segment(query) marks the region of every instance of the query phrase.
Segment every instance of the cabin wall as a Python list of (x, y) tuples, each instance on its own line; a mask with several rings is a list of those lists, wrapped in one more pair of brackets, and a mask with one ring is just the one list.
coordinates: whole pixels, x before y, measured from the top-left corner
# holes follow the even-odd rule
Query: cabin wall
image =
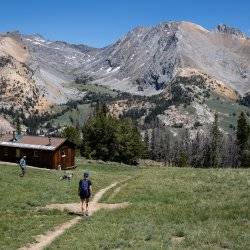
[(53, 151), (40, 150), (32, 149), (25, 149), (12, 147), (0, 146), (0, 161), (19, 163), (20, 159), (25, 155), (27, 156), (27, 165), (35, 166), (43, 168), (58, 169), (58, 166), (61, 165), (61, 169), (69, 169), (75, 166), (75, 150), (74, 146), (70, 143), (65, 142), (64, 144), (60, 146), (57, 150)]
[(55, 152), (54, 156), (53, 157), (53, 162), (54, 168), (58, 169), (59, 165), (61, 166), (61, 169), (69, 169), (75, 166), (75, 149), (72, 147), (67, 146), (69, 145), (62, 145), (62, 146), (58, 148)]
[[(16, 155), (16, 150), (15, 148), (3, 147), (1, 145), (0, 150), (0, 160), (3, 161), (12, 162), (16, 162), (17, 164), (18, 160), (18, 159)], [(21, 152), (20, 153), (21, 155)]]
[(53, 156), (53, 152), (51, 151), (40, 150), (30, 149), (26, 149), (10, 147), (6, 147), (0, 146), (0, 160), (3, 161), (10, 162), (19, 163), (20, 160), (24, 155), (27, 156), (27, 165), (35, 166), (43, 168), (53, 168), (52, 160)]

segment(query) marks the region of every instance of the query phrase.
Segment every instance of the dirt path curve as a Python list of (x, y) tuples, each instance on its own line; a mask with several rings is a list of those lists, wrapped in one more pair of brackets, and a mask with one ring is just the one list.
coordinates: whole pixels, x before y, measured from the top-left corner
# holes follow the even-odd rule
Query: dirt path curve
[[(45, 233), (46, 234), (39, 235), (35, 238), (37, 242), (29, 244), (24, 247), (18, 249), (20, 250), (39, 250), (43, 249), (49, 245), (58, 237), (63, 234), (66, 230), (70, 228), (79, 222), (82, 218), (83, 217), (77, 216), (71, 220), (56, 227), (52, 230)], [(96, 193), (89, 205), (89, 215), (91, 216), (95, 212), (99, 210), (100, 209), (115, 209), (128, 207), (129, 203), (125, 202), (124, 203), (112, 204), (99, 203), (100, 200), (105, 193), (109, 190), (116, 186), (118, 183), (116, 182), (103, 189), (102, 189)], [(50, 209), (57, 209), (61, 211), (65, 211), (78, 215), (80, 214), (80, 203), (70, 203), (68, 204), (51, 204), (46, 206), (45, 208)]]
[(81, 218), (82, 217), (78, 216), (71, 220), (56, 227), (51, 231), (48, 231), (44, 234), (40, 235), (35, 238), (36, 242), (28, 245), (24, 247), (20, 248), (20, 250), (38, 250), (43, 249), (47, 246), (51, 244), (54, 240), (65, 232), (65, 230), (66, 230), (78, 223)]

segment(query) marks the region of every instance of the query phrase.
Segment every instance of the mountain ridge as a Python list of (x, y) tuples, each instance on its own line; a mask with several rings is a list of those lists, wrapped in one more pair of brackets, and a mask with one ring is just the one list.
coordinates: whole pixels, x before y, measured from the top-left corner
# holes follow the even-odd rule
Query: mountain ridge
[[(143, 85), (144, 89), (152, 87), (149, 95), (158, 93), (161, 91), (153, 91), (160, 89), (159, 85), (163, 85), (171, 80), (175, 74), (178, 68), (185, 67), (198, 68), (205, 73), (210, 74), (219, 80), (224, 81), (232, 87), (239, 81), (245, 83), (243, 87), (236, 85), (236, 90), (243, 94), (248, 91), (250, 69), (249, 68), (249, 49), (250, 43), (248, 39), (237, 38), (234, 34), (225, 35), (225, 33), (209, 31), (198, 25), (187, 22), (165, 22), (151, 28), (138, 28), (129, 32), (115, 43), (105, 48), (87, 65), (82, 65), (80, 72), (95, 70), (97, 81), (94, 82), (100, 84), (112, 83), (107, 85), (113, 88), (117, 88), (122, 91), (127, 91), (131, 88), (130, 94), (135, 92), (140, 95), (140, 91), (136, 91), (136, 85)], [(117, 82), (113, 83), (110, 79), (114, 69), (116, 80), (121, 80), (121, 86), (127, 84), (127, 88), (119, 88)], [(247, 51), (247, 58), (240, 54), (239, 47), (241, 47)], [(245, 81), (240, 77), (249, 78)], [(233, 72), (235, 68), (240, 72)], [(221, 62), (213, 62), (219, 59)], [(226, 74), (222, 74), (225, 70)], [(128, 80), (127, 78), (133, 78)]]
[[(8, 86), (15, 86), (8, 92), (13, 104), (17, 103), (16, 108), (24, 111), (26, 115), (41, 114), (51, 109), (52, 105), (61, 105), (73, 101), (81, 101), (88, 91), (82, 91), (78, 88), (87, 84), (91, 85), (104, 86), (117, 91), (130, 93), (135, 96), (149, 97), (159, 95), (167, 100), (171, 99), (189, 103), (194, 101), (194, 107), (202, 106), (210, 95), (219, 96), (233, 102), (237, 102), (250, 91), (250, 39), (238, 29), (223, 25), (218, 25), (214, 30), (208, 30), (197, 24), (184, 21), (161, 22), (163, 23), (150, 27), (137, 26), (115, 42), (102, 48), (95, 48), (82, 44), (73, 44), (62, 41), (51, 41), (38, 34), (30, 35), (24, 35), (17, 32), (0, 33), (0, 52), (9, 63), (0, 67), (0, 77), (12, 79)], [(26, 94), (34, 93), (29, 97), (32, 101), (32, 107), (25, 106), (20, 99), (20, 91), (26, 92), (29, 87), (33, 89)], [(0, 95), (2, 106), (6, 107), (6, 91)], [(18, 78), (21, 73), (22, 83), (17, 89), (14, 77)], [(208, 108), (204, 106), (208, 118), (212, 116)], [(156, 104), (150, 105), (146, 109), (151, 109)], [(24, 66), (25, 72), (18, 69)], [(173, 107), (171, 112), (176, 112)], [(140, 107), (143, 103), (137, 103)]]
[[(109, 45), (102, 48), (94, 48), (81, 44), (72, 44), (62, 41), (49, 41), (39, 34), (29, 35), (23, 35), (18, 32), (8, 32), (3, 36), (19, 39), (27, 48), (30, 53), (27, 64), (34, 70), (41, 69), (40, 75), (45, 75), (42, 73), (48, 71), (49, 77), (42, 77), (35, 72), (35, 78), (50, 82), (50, 78), (58, 78), (55, 82), (67, 83), (74, 81), (75, 78), (82, 75), (89, 75), (93, 83), (103, 85), (123, 91), (133, 93), (145, 95), (157, 94), (163, 91), (164, 87), (173, 79), (178, 71), (186, 67), (200, 70), (202, 73), (206, 73), (218, 80), (223, 82), (243, 95), (249, 91), (249, 83), (250, 41), (248, 37), (239, 30), (225, 25), (218, 25), (215, 31), (210, 31), (197, 24), (185, 21), (171, 22), (164, 22), (152, 27), (147, 27), (139, 26), (130, 31), (117, 41)], [(67, 100), (66, 94), (59, 103)], [(243, 84), (235, 86), (238, 82)], [(194, 50), (199, 50), (197, 54)]]

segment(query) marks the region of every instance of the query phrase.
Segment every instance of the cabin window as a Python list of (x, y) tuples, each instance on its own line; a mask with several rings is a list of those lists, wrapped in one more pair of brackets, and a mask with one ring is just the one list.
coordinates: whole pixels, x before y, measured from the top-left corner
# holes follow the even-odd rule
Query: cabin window
[(8, 156), (8, 148), (4, 148), (4, 156)]
[(35, 157), (39, 157), (39, 152), (36, 150), (34, 150), (33, 156)]
[(20, 149), (16, 149), (16, 157), (19, 158), (20, 158), (21, 154)]

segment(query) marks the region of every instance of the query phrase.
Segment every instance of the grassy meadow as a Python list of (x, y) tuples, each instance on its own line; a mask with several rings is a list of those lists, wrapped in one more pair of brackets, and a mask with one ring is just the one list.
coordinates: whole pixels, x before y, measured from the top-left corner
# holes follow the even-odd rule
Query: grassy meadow
[[(85, 123), (87, 118), (93, 113), (93, 109), (90, 104), (78, 104), (77, 107), (77, 109), (72, 109), (65, 112), (61, 115), (51, 121), (54, 126), (57, 126), (59, 123), (60, 125), (61, 126), (71, 126), (78, 123), (83, 124)], [(72, 123), (73, 120), (73, 125)]]
[(229, 101), (220, 97), (215, 95), (211, 95), (211, 97), (207, 99), (205, 103), (207, 104), (209, 108), (218, 112), (219, 116), (219, 124), (225, 131), (230, 132), (237, 127), (237, 120), (241, 112), (245, 112), (247, 115), (248, 121), (250, 121), (250, 116), (249, 118), (250, 112), (250, 108), (239, 104), (239, 103)]
[(59, 180), (61, 172), (35, 169), (29, 169), (27, 176), (23, 179), (18, 176), (19, 169), (15, 166), (1, 165), (0, 184), (0, 249), (15, 249), (33, 241), (35, 236), (44, 232), (72, 218), (72, 215), (54, 210), (50, 211), (39, 209), (44, 205), (52, 203), (65, 203), (78, 201), (77, 190), (79, 179), (84, 169), (88, 169), (91, 174), (94, 192), (116, 181), (120, 181), (119, 190), (115, 188), (111, 190), (103, 197), (102, 202), (113, 203), (128, 201), (132, 204), (127, 208), (113, 211), (101, 210), (88, 219), (84, 219), (79, 223), (53, 242), (47, 249), (248, 249), (250, 242), (249, 236), (250, 232), (249, 224), (250, 208), (249, 190), (250, 172), (246, 169), (203, 169), (155, 167), (133, 167), (117, 164), (91, 163), (78, 159), (78, 167), (74, 172), (73, 180), (69, 182)]

